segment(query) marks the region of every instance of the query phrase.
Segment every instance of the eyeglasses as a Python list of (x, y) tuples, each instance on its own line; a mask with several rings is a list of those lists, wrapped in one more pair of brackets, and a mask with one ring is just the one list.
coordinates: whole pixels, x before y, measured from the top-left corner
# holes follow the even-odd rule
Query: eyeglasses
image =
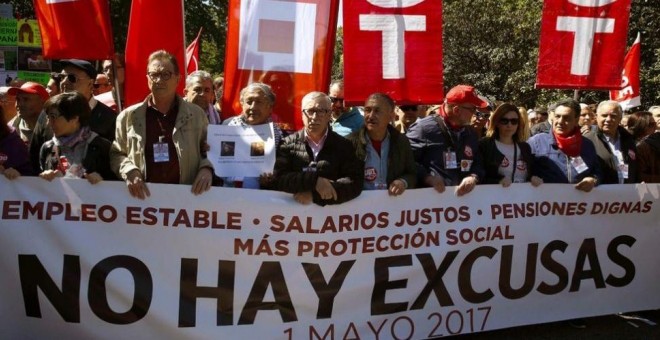
[(503, 125), (508, 125), (509, 123), (512, 125), (518, 125), (519, 123), (519, 119), (517, 118), (500, 118), (498, 122), (498, 124)]
[(173, 73), (169, 71), (166, 71), (162, 72), (148, 72), (147, 75), (152, 81), (162, 80), (166, 81), (172, 78), (173, 74)]
[(344, 101), (344, 98), (342, 97), (333, 97), (331, 96), (329, 97), (332, 103), (339, 103)]
[(93, 84), (93, 87), (97, 89), (102, 86), (107, 87), (105, 86), (110, 86), (110, 84), (108, 83), (97, 83)]
[(61, 76), (62, 77), (71, 83), (75, 83), (79, 80), (86, 79), (90, 79), (92, 78), (76, 76), (75, 74), (66, 74), (62, 73)]
[(329, 114), (330, 110), (324, 109), (313, 108), (309, 109), (304, 109), (302, 110), (306, 117), (310, 118), (315, 116), (317, 117), (321, 117), (326, 115)]
[(399, 108), (403, 111), (417, 111), (418, 109), (419, 108), (415, 105), (403, 105)]
[(464, 109), (473, 113), (477, 112), (477, 108), (475, 107), (470, 107), (460, 106), (458, 107)]
[(475, 114), (477, 118), (481, 118), (486, 119), (490, 118), (490, 113), (486, 113), (478, 111)]

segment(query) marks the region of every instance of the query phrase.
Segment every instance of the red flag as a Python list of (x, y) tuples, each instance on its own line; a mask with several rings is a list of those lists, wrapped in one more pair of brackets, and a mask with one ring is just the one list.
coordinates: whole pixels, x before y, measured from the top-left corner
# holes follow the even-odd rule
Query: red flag
[(33, 0), (34, 6), (41, 33), (44, 57), (51, 59), (62, 59), (71, 58), (95, 60), (111, 59), (114, 54), (113, 36), (110, 21), (108, 0)]
[(187, 69), (186, 75), (198, 70), (199, 51), (201, 43), (200, 38), (203, 28), (200, 29), (197, 36), (193, 41), (186, 49), (186, 71)]
[(433, 104), (442, 102), (443, 94), (442, 1), (401, 1), (345, 0), (343, 6), (344, 32), (344, 65), (345, 101), (349, 104), (363, 105), (366, 98), (373, 92), (385, 92), (400, 104)]
[(301, 101), (303, 96), (312, 91), (327, 91), (332, 63), (339, 0), (260, 1), (230, 0), (225, 68), (225, 85), (222, 103), (223, 119), (240, 113), (239, 91), (251, 82), (264, 82), (272, 87), (276, 96), (273, 118), (282, 128), (290, 130), (302, 128)]
[(181, 94), (183, 90), (185, 75), (183, 12), (183, 1), (170, 0), (166, 1), (158, 0), (132, 0), (125, 56), (125, 69), (126, 73), (125, 82), (125, 102), (127, 106), (143, 101), (149, 92), (147, 84), (147, 59), (150, 54), (158, 50), (165, 50), (176, 57), (181, 76), (177, 90)]
[(619, 90), (610, 91), (610, 99), (618, 101), (624, 110), (627, 110), (641, 105), (640, 74), (641, 44), (640, 34), (638, 33), (637, 37), (625, 58), (623, 71), (622, 74), (622, 83)]
[(542, 88), (605, 89), (617, 88), (621, 82), (621, 72), (626, 45), (630, 5), (630, 0), (545, 0), (541, 28), (540, 46), (537, 73), (537, 87)]

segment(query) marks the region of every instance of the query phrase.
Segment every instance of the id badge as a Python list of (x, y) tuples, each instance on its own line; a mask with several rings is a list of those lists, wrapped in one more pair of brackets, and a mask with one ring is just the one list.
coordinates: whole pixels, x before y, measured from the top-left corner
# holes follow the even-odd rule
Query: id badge
[(444, 165), (445, 169), (456, 169), (458, 168), (457, 157), (455, 152), (451, 151), (446, 151), (444, 152), (443, 153)]
[(584, 163), (583, 159), (579, 156), (575, 157), (571, 157), (570, 161), (574, 169), (580, 174), (589, 169), (585, 162)]
[(626, 179), (630, 178), (629, 177), (629, 168), (628, 164), (622, 163), (618, 165), (618, 170), (621, 178)]
[(469, 160), (463, 159), (465, 160), (461, 160), (461, 171), (464, 172), (469, 172), (471, 168), (471, 166), (473, 162), (473, 160)]
[(303, 167), (302, 170), (304, 172), (315, 172), (317, 171), (316, 167)]
[(169, 162), (169, 153), (168, 144), (166, 143), (162, 143), (158, 142), (160, 143), (153, 143), (154, 162), (157, 163), (165, 162)]

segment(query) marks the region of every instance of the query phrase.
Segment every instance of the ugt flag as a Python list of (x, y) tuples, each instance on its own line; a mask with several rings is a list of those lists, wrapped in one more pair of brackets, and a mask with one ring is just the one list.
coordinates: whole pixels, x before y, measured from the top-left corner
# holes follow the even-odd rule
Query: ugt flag
[(110, 21), (108, 0), (34, 0), (33, 3), (42, 38), (43, 50), (44, 57), (50, 59), (65, 59), (70, 58), (94, 60), (111, 59), (114, 54), (113, 36)]
[(615, 100), (619, 102), (623, 110), (627, 110), (641, 105), (640, 72), (641, 46), (640, 34), (638, 33), (637, 37), (625, 58), (621, 86), (619, 90), (610, 91), (610, 99)]
[(177, 92), (182, 94), (185, 75), (183, 12), (183, 2), (179, 0), (132, 0), (131, 11), (126, 45), (125, 60), (126, 75), (125, 80), (125, 101), (127, 106), (143, 101), (149, 92), (147, 81), (147, 61), (150, 54), (158, 50), (165, 50), (176, 57), (180, 75)]
[(365, 99), (373, 92), (383, 92), (388, 94), (399, 104), (432, 104), (442, 102), (443, 94), (442, 1), (398, 0), (343, 0), (344, 36), (345, 100), (347, 104), (363, 104)]
[(537, 88), (606, 89), (618, 88), (621, 83), (621, 72), (626, 45), (630, 5), (630, 0), (545, 0), (542, 19), (539, 58), (537, 72)]
[(249, 83), (262, 82), (270, 85), (277, 97), (273, 112), (273, 120), (286, 130), (293, 130), (302, 128), (301, 100), (303, 96), (312, 91), (327, 92), (332, 64), (339, 0), (307, 0), (285, 1), (263, 0), (230, 0), (225, 65), (225, 85), (222, 103), (223, 119), (240, 113), (239, 92)]

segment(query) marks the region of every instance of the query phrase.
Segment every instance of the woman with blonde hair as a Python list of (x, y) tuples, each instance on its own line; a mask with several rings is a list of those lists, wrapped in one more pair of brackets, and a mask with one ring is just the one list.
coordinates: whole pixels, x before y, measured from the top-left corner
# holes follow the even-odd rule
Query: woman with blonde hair
[(530, 147), (526, 142), (529, 135), (529, 126), (516, 105), (505, 103), (497, 107), (493, 114), (485, 137), (479, 142), (479, 150), (481, 154), (486, 172), (484, 184), (500, 184), (504, 187), (508, 187), (512, 183), (531, 182), (534, 187), (543, 183), (542, 179), (536, 176), (532, 176), (533, 158)]

